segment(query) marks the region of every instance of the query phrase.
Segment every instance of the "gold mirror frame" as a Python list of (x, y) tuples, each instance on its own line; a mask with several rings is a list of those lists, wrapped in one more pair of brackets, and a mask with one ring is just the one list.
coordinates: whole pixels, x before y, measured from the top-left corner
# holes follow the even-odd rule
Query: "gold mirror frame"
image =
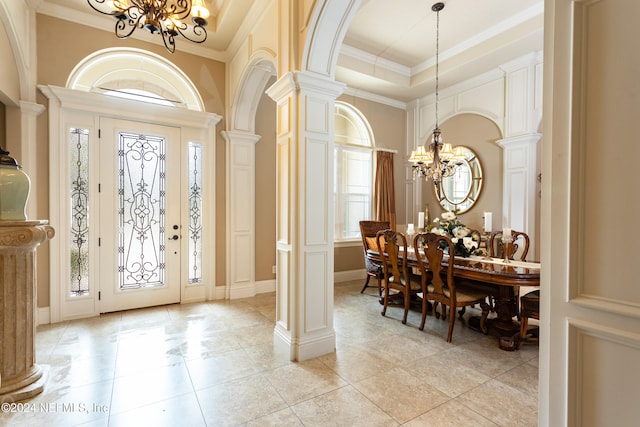
[(436, 185), (434, 182), (433, 187), (436, 198), (444, 210), (448, 211), (453, 211), (459, 214), (467, 212), (473, 207), (480, 195), (483, 184), (483, 173), (481, 164), (475, 152), (471, 149), (465, 146), (459, 146), (465, 151), (466, 155), (464, 163), (458, 167), (456, 173), (449, 177), (444, 178)]

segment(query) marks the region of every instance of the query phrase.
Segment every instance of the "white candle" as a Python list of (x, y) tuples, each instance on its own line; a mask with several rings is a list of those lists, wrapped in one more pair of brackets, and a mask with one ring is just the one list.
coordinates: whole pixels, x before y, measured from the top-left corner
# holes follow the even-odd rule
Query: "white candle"
[(424, 228), (425, 218), (425, 213), (423, 212), (419, 212), (418, 217), (418, 227), (419, 229), (423, 229)]
[(512, 232), (511, 229), (512, 228), (505, 228), (507, 227), (503, 228), (503, 237), (510, 237)]
[(484, 229), (485, 233), (491, 233), (492, 231), (492, 212), (484, 212)]
[(407, 229), (407, 234), (413, 234), (415, 233), (414, 224), (410, 223), (412, 224), (408, 224)]

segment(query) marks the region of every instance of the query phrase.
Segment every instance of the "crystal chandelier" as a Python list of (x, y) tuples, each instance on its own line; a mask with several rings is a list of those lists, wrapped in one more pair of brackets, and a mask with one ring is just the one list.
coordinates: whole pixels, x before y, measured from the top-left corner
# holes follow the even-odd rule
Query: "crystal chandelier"
[[(209, 12), (204, 4), (204, 0), (87, 0), (88, 4), (95, 10), (103, 14), (112, 16), (116, 19), (115, 28), (115, 33), (118, 38), (127, 38), (138, 28), (144, 28), (152, 34), (161, 34), (166, 48), (172, 54), (175, 50), (175, 38), (181, 36), (194, 43), (203, 43), (207, 38), (207, 33), (205, 28), (208, 23)], [(184, 21), (191, 16), (191, 25)]]
[(456, 168), (463, 163), (465, 156), (462, 147), (452, 148), (451, 144), (444, 144), (442, 141), (441, 131), (438, 123), (439, 73), (439, 28), (440, 24), (439, 13), (444, 7), (444, 3), (440, 2), (432, 5), (432, 10), (436, 12), (437, 18), (436, 45), (436, 64), (435, 87), (435, 114), (436, 116), (435, 127), (432, 134), (432, 142), (428, 145), (418, 146), (417, 149), (412, 151), (409, 161), (413, 163), (412, 168), (414, 172), (417, 176), (424, 176), (426, 180), (430, 179), (437, 185), (445, 177), (452, 176), (455, 172)]

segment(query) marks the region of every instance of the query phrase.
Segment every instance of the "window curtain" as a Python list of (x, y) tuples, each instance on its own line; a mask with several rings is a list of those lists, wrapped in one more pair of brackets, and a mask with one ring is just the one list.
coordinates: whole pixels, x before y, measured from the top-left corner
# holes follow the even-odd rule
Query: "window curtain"
[(377, 151), (377, 159), (375, 180), (374, 189), (374, 211), (376, 220), (385, 221), (389, 221), (392, 229), (396, 230), (396, 214), (395, 203), (394, 180), (394, 169), (393, 167), (394, 153), (385, 151)]

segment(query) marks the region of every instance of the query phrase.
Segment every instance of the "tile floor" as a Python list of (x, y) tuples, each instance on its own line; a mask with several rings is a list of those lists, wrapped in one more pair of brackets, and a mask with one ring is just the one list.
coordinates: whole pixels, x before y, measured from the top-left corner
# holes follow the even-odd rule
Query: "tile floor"
[(45, 391), (28, 402), (30, 408), (22, 413), (0, 413), (0, 425), (11, 426), (236, 426), (519, 426), (537, 426), (538, 347), (527, 343), (519, 352), (500, 351), (496, 338), (475, 332), (458, 320), (451, 345), (445, 342), (447, 323), (429, 316), (425, 331), (418, 331), (419, 313), (411, 313), (407, 325), (401, 325), (401, 309), (391, 307), (383, 318), (373, 288), (360, 295), (361, 281), (336, 283), (334, 319), (337, 343), (337, 352), (298, 364), (274, 355), (272, 343), (275, 312), (275, 293), (239, 300), (167, 306), (110, 314), (94, 318), (38, 327), (37, 339), (37, 363), (50, 366)]

